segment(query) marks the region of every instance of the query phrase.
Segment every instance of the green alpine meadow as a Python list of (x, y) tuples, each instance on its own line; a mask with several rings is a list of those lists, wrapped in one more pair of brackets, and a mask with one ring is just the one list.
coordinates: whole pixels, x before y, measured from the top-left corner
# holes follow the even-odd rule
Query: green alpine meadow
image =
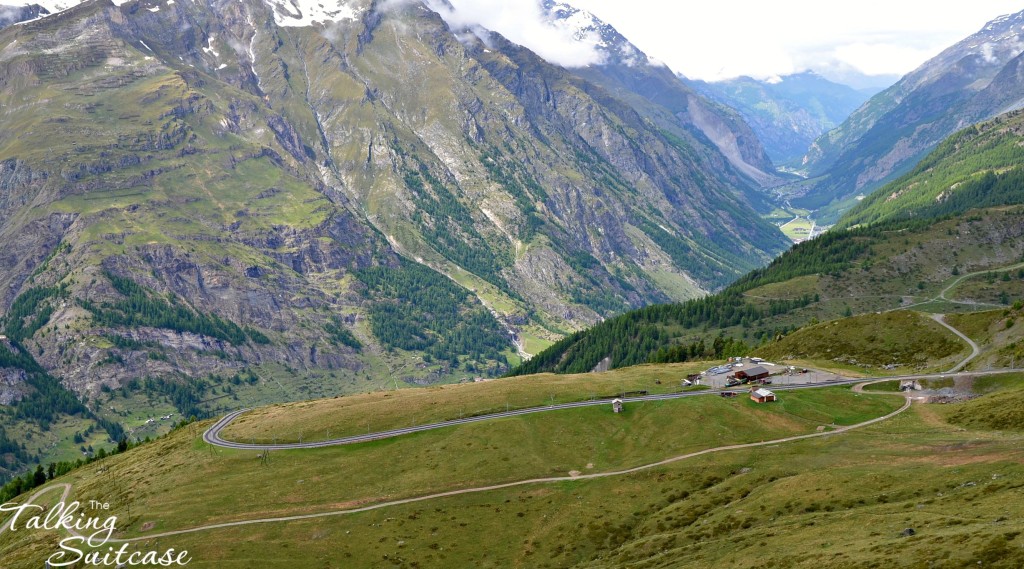
[(729, 0), (719, 4), (531, 0), (8, 0), (0, 8), (0, 567), (393, 568), (1015, 568), (1024, 566), (1024, 412), (1024, 74), (1024, 12), (1002, 15), (997, 4), (936, 6), (933, 20), (895, 8), (866, 20), (850, 2), (805, 9)]

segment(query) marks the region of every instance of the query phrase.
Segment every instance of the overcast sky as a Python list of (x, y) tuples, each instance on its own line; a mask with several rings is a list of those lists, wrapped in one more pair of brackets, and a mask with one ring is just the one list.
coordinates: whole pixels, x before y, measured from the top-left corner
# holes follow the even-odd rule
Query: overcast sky
[[(985, 23), (999, 16), (1024, 10), (1024, 0), (760, 0), (667, 1), (663, 0), (567, 0), (572, 5), (590, 11), (615, 27), (643, 51), (691, 78), (714, 80), (746, 75), (764, 78), (812, 69), (834, 77), (849, 67), (868, 75), (904, 75), (951, 45), (982, 28)], [(527, 6), (528, 0), (450, 0), (457, 10), (464, 12), (463, 20), (474, 20), (561, 64), (586, 63), (579, 46), (560, 45), (551, 34), (540, 34), (535, 16), (540, 12)]]

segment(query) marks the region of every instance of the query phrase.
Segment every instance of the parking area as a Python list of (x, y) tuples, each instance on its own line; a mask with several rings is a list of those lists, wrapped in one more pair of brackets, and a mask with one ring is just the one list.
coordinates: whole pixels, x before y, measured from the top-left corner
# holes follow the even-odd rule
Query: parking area
[[(768, 379), (772, 385), (780, 386), (798, 384), (824, 383), (837, 380), (848, 379), (836, 374), (808, 368), (805, 374), (802, 367), (791, 371), (790, 366), (771, 362), (755, 361), (748, 358), (742, 358), (741, 360), (732, 362), (727, 366), (719, 366), (706, 371), (701, 376), (701, 384), (717, 389), (732, 387), (738, 389), (747, 388), (747, 385), (727, 386), (729, 378), (745, 368), (762, 367), (771, 374)], [(751, 386), (759, 382), (751, 382)]]

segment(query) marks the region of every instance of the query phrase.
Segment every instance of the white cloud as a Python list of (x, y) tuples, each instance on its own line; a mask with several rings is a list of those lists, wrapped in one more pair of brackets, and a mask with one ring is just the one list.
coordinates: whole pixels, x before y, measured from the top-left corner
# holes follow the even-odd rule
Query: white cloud
[(667, 63), (673, 70), (694, 78), (715, 80), (744, 75), (765, 78), (804, 70), (851, 69), (867, 74), (906, 74), (947, 47), (981, 29), (988, 20), (1024, 9), (1019, 0), (985, 0), (971, 3), (958, 0), (839, 0), (824, 2), (817, 0), (717, 0), (713, 2), (666, 2), (659, 0), (567, 0), (577, 7), (594, 12), (600, 18), (610, 23), (646, 53)]
[[(836, 61), (846, 63), (862, 73), (869, 75), (903, 74), (914, 69), (938, 53), (936, 50), (888, 43), (869, 43), (857, 42), (837, 46), (825, 55), (826, 60), (830, 58)], [(810, 66), (818, 62), (810, 58), (806, 63)]]
[(0, 6), (0, 21), (13, 21), (21, 16), (21, 7)]
[(545, 18), (537, 0), (519, 0), (512, 2), (505, 0), (448, 0), (449, 8), (442, 0), (428, 0), (430, 7), (441, 15), (453, 29), (460, 30), (482, 27), (500, 34), (515, 43), (528, 48), (550, 62), (567, 67), (582, 67), (603, 62), (603, 54), (598, 49), (599, 37), (594, 33), (575, 38), (576, 30), (568, 26), (553, 25)]

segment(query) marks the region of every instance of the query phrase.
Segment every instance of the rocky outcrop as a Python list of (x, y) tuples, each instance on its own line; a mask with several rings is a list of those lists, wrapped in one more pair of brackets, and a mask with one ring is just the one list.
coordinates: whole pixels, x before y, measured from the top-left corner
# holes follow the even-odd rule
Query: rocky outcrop
[(17, 368), (0, 368), (0, 405), (9, 406), (21, 400), (24, 395), (24, 391), (26, 387), (25, 383), (27, 378), (25, 371)]

